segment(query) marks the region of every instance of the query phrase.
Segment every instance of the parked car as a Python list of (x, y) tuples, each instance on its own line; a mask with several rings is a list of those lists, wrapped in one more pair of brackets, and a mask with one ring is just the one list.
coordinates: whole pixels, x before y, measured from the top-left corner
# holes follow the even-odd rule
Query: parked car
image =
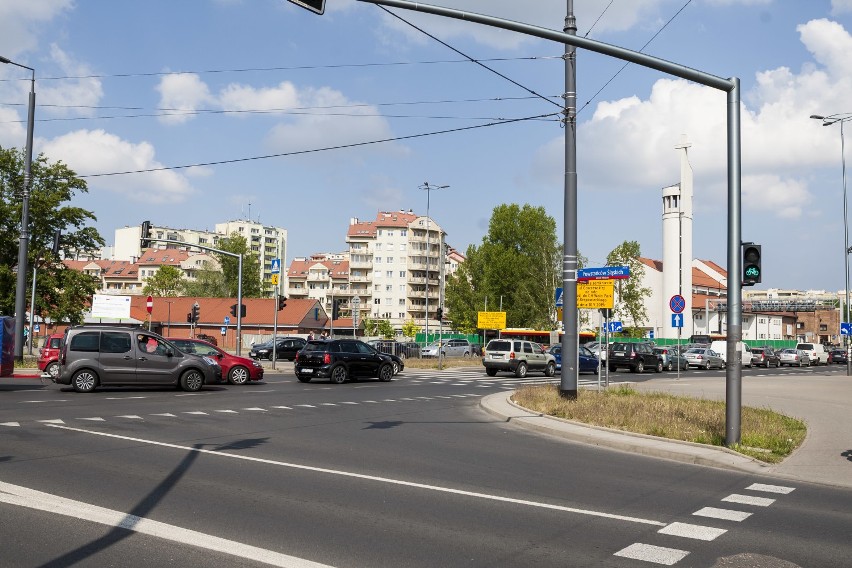
[(215, 346), (218, 346), (217, 338), (212, 335), (201, 333), (195, 335), (195, 339), (199, 339), (200, 340), (205, 341)]
[(37, 363), (39, 370), (55, 379), (58, 376), (60, 367), (59, 360), (61, 349), (61, 342), (63, 338), (64, 334), (51, 334), (45, 338), (42, 348), (39, 351), (39, 357)]
[[(588, 372), (598, 374), (600, 363), (597, 357), (587, 348), (583, 346), (579, 346), (578, 351), (578, 373)], [(554, 344), (546, 349), (547, 353), (553, 355), (556, 363), (556, 370), (561, 370), (561, 356), (562, 348), (560, 344)]]
[(701, 368), (707, 370), (714, 368), (723, 369), (726, 365), (724, 360), (720, 355), (710, 348), (690, 348), (683, 354), (690, 367)]
[(381, 352), (392, 354), (402, 359), (411, 358), (420, 358), (421, 347), (415, 342), (402, 342), (391, 340), (371, 340), (366, 342)]
[(508, 371), (513, 372), (517, 378), (525, 378), (529, 370), (541, 371), (550, 378), (555, 374), (556, 362), (554, 355), (546, 352), (539, 344), (530, 341), (513, 339), (493, 339), (486, 345), (482, 360), (488, 376), (495, 376), (498, 371)]
[(847, 353), (845, 349), (836, 349), (831, 352), (832, 358), (832, 363), (838, 363), (847, 364)]
[(328, 378), (332, 383), (341, 384), (349, 380), (356, 381), (362, 378), (374, 377), (384, 382), (391, 381), (394, 375), (391, 356), (379, 352), (362, 341), (348, 339), (320, 340), (309, 340), (296, 357), (294, 369), (298, 380), (305, 384), (316, 378)]
[(264, 359), (271, 360), (273, 356), (273, 345), (275, 348), (275, 356), (277, 360), (287, 360), (291, 361), (295, 360), (296, 354), (306, 345), (306, 340), (299, 337), (281, 337), (273, 340), (253, 346), (249, 352), (249, 357), (256, 359)]
[(173, 344), (161, 336), (136, 326), (84, 325), (68, 328), (62, 341), (62, 351), (60, 357), (60, 371), (54, 382), (71, 386), (78, 392), (91, 392), (99, 386), (130, 386), (175, 385), (187, 391), (198, 391), (206, 384), (222, 382), (222, 370), (217, 361), (209, 357), (183, 353)]
[(663, 361), (661, 356), (654, 352), (650, 344), (641, 342), (634, 343), (620, 342), (616, 342), (610, 345), (607, 356), (607, 365), (610, 372), (614, 372), (619, 368), (624, 367), (629, 368), (631, 372), (638, 373), (642, 373), (645, 368), (653, 369), (656, 372), (662, 372), (663, 368)]
[(807, 352), (811, 365), (828, 364), (828, 354), (822, 344), (816, 343), (798, 343), (794, 349)]
[(672, 362), (672, 366), (674, 370), (678, 370), (685, 371), (690, 369), (689, 362), (683, 354), (679, 353), (677, 349), (669, 349), (669, 356)]
[(663, 369), (667, 371), (672, 371), (675, 367), (675, 363), (673, 359), (675, 353), (671, 348), (665, 347), (654, 347), (652, 351), (662, 358), (663, 364)]
[[(742, 366), (751, 368), (753, 364), (753, 357), (750, 346), (740, 341), (737, 345), (741, 353), (741, 364)], [(710, 343), (710, 348), (724, 360), (727, 366), (729, 359), (727, 351), (727, 340), (717, 340)]]
[(229, 383), (236, 385), (244, 384), (250, 381), (259, 381), (263, 379), (264, 373), (264, 368), (258, 361), (245, 357), (233, 355), (217, 347), (199, 339), (183, 338), (166, 338), (184, 353), (211, 357), (217, 360), (222, 369), (222, 374)]
[(779, 354), (780, 363), (781, 367), (785, 365), (802, 367), (803, 366), (810, 366), (811, 362), (810, 357), (807, 351), (791, 348), (782, 350)]
[[(466, 339), (445, 339), (441, 341), (441, 353), (443, 357), (471, 357), (473, 350), (470, 342)], [(423, 348), (421, 352), (422, 357), (438, 357), (438, 348), (439, 342), (436, 341)]]
[(780, 367), (780, 360), (775, 351), (771, 348), (765, 347), (759, 348), (752, 348), (752, 362), (754, 366), (762, 366), (767, 368), (772, 367)]

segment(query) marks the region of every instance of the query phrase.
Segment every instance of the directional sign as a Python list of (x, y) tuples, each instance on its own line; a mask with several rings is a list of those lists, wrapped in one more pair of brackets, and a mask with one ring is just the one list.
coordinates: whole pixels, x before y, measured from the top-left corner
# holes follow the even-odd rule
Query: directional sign
[(563, 289), (562, 287), (558, 287), (556, 288), (555, 299), (555, 304), (556, 308), (563, 307)]
[(590, 268), (579, 269), (577, 272), (577, 280), (580, 281), (602, 279), (625, 279), (630, 277), (630, 271), (629, 266), (606, 266), (608, 267)]
[(679, 314), (683, 312), (685, 308), (685, 300), (683, 296), (676, 294), (671, 297), (669, 304), (670, 308), (675, 314)]
[(577, 308), (584, 309), (613, 308), (614, 300), (614, 284), (613, 280), (589, 280), (591, 281), (577, 284)]
[(611, 332), (620, 332), (623, 330), (623, 326), (621, 321), (612, 321), (608, 323), (608, 331)]
[(655, 337), (655, 335), (654, 330), (649, 330), (648, 334), (648, 338), (650, 339), (654, 339)]
[(671, 320), (672, 324), (671, 324), (673, 328), (682, 328), (683, 326), (684, 318), (682, 314), (678, 313), (671, 314), (672, 319)]
[(226, 325), (230, 324), (230, 318), (229, 316), (225, 316), (224, 319), (224, 324)]
[(849, 336), (852, 335), (852, 323), (847, 323), (841, 322), (840, 327), (840, 334)]
[(279, 274), (280, 272), (280, 268), (281, 262), (279, 258), (274, 258), (271, 262), (271, 273), (274, 274)]

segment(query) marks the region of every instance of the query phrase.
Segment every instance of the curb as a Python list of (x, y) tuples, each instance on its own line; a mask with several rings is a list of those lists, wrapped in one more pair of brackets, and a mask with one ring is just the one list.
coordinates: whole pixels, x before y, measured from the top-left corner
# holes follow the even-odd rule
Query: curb
[(651, 436), (585, 424), (532, 412), (517, 405), (510, 400), (511, 393), (503, 392), (482, 397), (479, 404), (486, 412), (507, 422), (526, 429), (549, 434), (580, 443), (643, 455), (668, 459), (685, 463), (737, 470), (750, 473), (765, 474), (771, 473), (771, 467), (775, 464), (767, 464), (737, 453), (727, 448), (689, 442), (663, 439)]

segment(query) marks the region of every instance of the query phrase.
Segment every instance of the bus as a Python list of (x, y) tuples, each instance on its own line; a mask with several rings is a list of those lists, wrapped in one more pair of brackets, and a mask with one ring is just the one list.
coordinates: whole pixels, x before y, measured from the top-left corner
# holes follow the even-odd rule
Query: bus
[[(561, 331), (553, 330), (537, 330), (530, 328), (507, 328), (499, 331), (499, 337), (504, 338), (514, 338), (536, 342), (545, 347), (557, 342), (561, 342), (561, 338), (565, 334)], [(582, 331), (578, 333), (579, 337), (579, 345), (596, 340), (596, 332)]]

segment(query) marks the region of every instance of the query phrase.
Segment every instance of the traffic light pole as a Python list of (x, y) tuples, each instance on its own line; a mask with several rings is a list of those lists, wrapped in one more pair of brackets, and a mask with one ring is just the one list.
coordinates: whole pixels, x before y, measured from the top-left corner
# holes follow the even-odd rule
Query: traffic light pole
[[(272, 362), (272, 369), (275, 370), (276, 368), (277, 352), (277, 329), (279, 305), (279, 293), (278, 286), (276, 286), (274, 296), (274, 303), (275, 311), (274, 309), (273, 328), (273, 339)], [(240, 308), (240, 315), (242, 310)]]

